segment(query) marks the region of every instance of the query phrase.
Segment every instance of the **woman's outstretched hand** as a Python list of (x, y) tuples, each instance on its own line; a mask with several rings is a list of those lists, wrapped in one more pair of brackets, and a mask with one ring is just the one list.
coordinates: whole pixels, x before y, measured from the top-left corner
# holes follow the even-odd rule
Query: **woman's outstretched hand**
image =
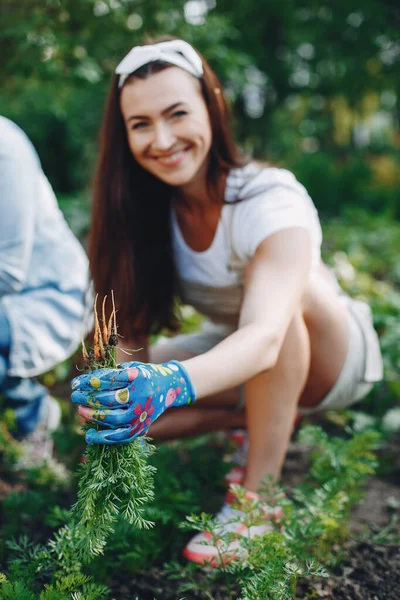
[(77, 377), (71, 383), (73, 391), (71, 398), (73, 402), (80, 405), (78, 411), (85, 419), (104, 427), (100, 430), (90, 429), (85, 433), (87, 443), (112, 444), (128, 443), (138, 436), (145, 435), (153, 422), (168, 408), (188, 405), (194, 402), (196, 398), (194, 389), (186, 370), (180, 362), (172, 360), (167, 363), (157, 364), (134, 362), (123, 363), (116, 369), (103, 368)]

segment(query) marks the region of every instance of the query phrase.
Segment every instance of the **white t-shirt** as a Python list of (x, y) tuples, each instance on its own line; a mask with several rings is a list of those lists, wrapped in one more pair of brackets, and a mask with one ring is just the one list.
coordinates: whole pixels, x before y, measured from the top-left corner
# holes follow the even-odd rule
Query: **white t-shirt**
[(232, 170), (227, 179), (225, 194), (225, 202), (214, 238), (209, 248), (202, 252), (193, 251), (185, 242), (179, 227), (175, 211), (172, 210), (172, 226), (174, 255), (179, 275), (182, 279), (215, 287), (224, 287), (234, 284), (238, 278), (238, 274), (230, 269), (232, 248), (244, 266), (254, 254), (258, 246), (264, 239), (281, 230), (294, 227), (303, 227), (309, 231), (312, 242), (312, 256), (313, 268), (320, 264), (320, 250), (322, 239), (322, 233), (317, 211), (305, 188), (296, 179), (292, 173), (284, 169), (260, 166), (253, 162), (244, 167)]

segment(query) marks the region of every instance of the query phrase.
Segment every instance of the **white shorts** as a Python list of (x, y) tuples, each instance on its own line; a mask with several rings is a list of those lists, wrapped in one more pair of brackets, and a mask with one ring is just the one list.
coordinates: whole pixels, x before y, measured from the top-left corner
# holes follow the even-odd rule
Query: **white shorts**
[[(373, 327), (372, 314), (368, 305), (345, 296), (343, 300), (348, 308), (347, 312), (349, 321), (349, 344), (346, 358), (340, 374), (335, 384), (319, 405), (311, 408), (303, 408), (299, 405), (299, 411), (303, 414), (308, 414), (320, 411), (333, 410), (339, 410), (349, 406), (366, 396), (377, 381), (382, 380), (382, 360), (378, 337)], [(228, 325), (216, 324), (206, 320), (199, 331), (188, 334), (183, 334), (170, 338), (162, 338), (157, 343), (167, 349), (173, 359), (176, 352), (187, 352), (189, 356), (205, 353), (234, 332), (234, 328)], [(244, 387), (241, 386), (240, 400), (234, 410), (240, 410), (244, 405)]]

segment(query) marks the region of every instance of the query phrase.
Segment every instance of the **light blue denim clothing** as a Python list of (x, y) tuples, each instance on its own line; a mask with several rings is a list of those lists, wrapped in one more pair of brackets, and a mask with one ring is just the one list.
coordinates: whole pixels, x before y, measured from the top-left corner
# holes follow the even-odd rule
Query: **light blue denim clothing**
[(34, 431), (39, 421), (42, 408), (49, 394), (48, 389), (34, 379), (8, 376), (9, 352), (11, 341), (11, 330), (4, 311), (0, 305), (0, 394), (4, 399), (4, 407), (9, 407), (14, 409), (16, 420), (16, 431), (11, 432), (17, 437), (24, 437)]
[(71, 355), (88, 329), (88, 261), (83, 249), (69, 228), (59, 208), (53, 191), (42, 170), (39, 159), (31, 143), (21, 129), (8, 119), (0, 117), (0, 310), (5, 312), (11, 331), (11, 342), (8, 361), (8, 376), (21, 377), (31, 377), (44, 372)]

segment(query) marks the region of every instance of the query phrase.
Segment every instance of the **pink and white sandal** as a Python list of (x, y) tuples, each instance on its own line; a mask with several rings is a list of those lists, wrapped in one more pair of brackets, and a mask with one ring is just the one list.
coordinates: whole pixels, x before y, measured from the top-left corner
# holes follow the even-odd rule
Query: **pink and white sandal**
[[(223, 507), (214, 519), (215, 527), (214, 535), (207, 531), (198, 533), (188, 543), (183, 552), (184, 557), (190, 561), (203, 566), (215, 567), (245, 557), (247, 552), (241, 543), (242, 538), (250, 539), (264, 534), (273, 530), (272, 522), (281, 520), (283, 514), (282, 507), (270, 507), (262, 503), (259, 495), (250, 491), (246, 493), (245, 500), (260, 502), (258, 507), (260, 514), (256, 524), (249, 526), (245, 524), (247, 513), (232, 506), (237, 501), (232, 492), (228, 491)], [(229, 532), (229, 542), (220, 538)]]

